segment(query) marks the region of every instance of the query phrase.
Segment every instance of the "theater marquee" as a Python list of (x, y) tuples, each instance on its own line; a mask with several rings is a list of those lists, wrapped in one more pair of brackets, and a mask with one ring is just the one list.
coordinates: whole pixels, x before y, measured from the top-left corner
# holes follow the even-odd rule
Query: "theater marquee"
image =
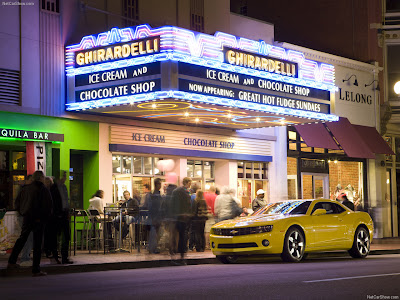
[(339, 117), (332, 115), (330, 109), (331, 93), (337, 90), (334, 84), (335, 76), (334, 66), (305, 59), (303, 53), (267, 44), (263, 41), (255, 41), (219, 32), (212, 36), (172, 26), (153, 28), (147, 25), (141, 25), (136, 27), (119, 29), (115, 28), (107, 32), (84, 37), (79, 44), (67, 46), (66, 53), (67, 97), (66, 109), (70, 111), (82, 111), (87, 110), (97, 113), (177, 123), (194, 123), (210, 126), (218, 126), (235, 129), (271, 126), (279, 124), (293, 124), (317, 121), (336, 121)]

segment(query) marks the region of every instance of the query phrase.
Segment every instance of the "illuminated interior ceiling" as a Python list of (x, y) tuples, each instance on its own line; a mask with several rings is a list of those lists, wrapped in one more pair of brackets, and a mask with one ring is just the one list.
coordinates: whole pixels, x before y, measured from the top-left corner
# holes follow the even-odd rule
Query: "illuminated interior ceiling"
[(291, 116), (287, 116), (280, 114), (267, 113), (259, 111), (247, 110), (231, 107), (225, 107), (202, 103), (194, 103), (190, 101), (168, 98), (170, 99), (162, 99), (140, 103), (115, 106), (110, 107), (94, 108), (86, 112), (105, 114), (109, 116), (140, 119), (151, 121), (190, 125), (198, 125), (214, 127), (222, 127), (232, 129), (258, 128), (263, 127), (307, 123), (311, 121), (309, 118)]

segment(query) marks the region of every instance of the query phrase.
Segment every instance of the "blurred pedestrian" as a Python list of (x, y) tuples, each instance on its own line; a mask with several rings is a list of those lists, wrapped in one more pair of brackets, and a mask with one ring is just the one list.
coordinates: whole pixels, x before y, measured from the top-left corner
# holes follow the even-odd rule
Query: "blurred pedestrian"
[(205, 200), (203, 191), (198, 190), (196, 194), (195, 202), (193, 208), (192, 230), (194, 231), (195, 239), (195, 247), (197, 252), (204, 252), (205, 248), (205, 237), (204, 232), (206, 220), (208, 219), (208, 213), (207, 204)]
[(70, 240), (71, 236), (70, 221), (70, 209), (68, 192), (67, 188), (65, 184), (67, 177), (67, 172), (62, 170), (62, 174), (60, 178), (56, 180), (55, 184), (52, 185), (50, 190), (53, 200), (54, 205), (55, 229), (55, 240), (56, 242), (53, 249), (53, 256), (56, 261), (58, 260), (58, 251), (57, 249), (58, 239), (60, 239), (61, 245), (61, 264), (72, 264), (73, 262), (68, 257)]
[(206, 238), (205, 245), (206, 249), (209, 249), (209, 235), (211, 228), (215, 223), (215, 213), (214, 209), (215, 205), (215, 200), (217, 196), (216, 191), (216, 187), (214, 186), (210, 186), (208, 190), (204, 193), (204, 197), (207, 204), (208, 212), (208, 217), (206, 221), (205, 228), (205, 240)]
[[(16, 269), (20, 266), (17, 263), (18, 256), (23, 248), (31, 231), (33, 232), (33, 259), (32, 272), (33, 276), (43, 276), (48, 274), (40, 270), (41, 250), (44, 226), (51, 214), (52, 210), (52, 199), (50, 193), (44, 184), (44, 175), (42, 171), (35, 171), (33, 174), (33, 184), (28, 185), (26, 189), (22, 189), (20, 199), (16, 201), (16, 208), (24, 218), (21, 234), (14, 246), (8, 261), (7, 269)], [(25, 201), (21, 201), (22, 197)]]
[(149, 222), (151, 226), (149, 236), (149, 245), (148, 249), (150, 254), (156, 254), (160, 253), (159, 246), (158, 246), (160, 235), (160, 230), (161, 224), (163, 217), (162, 213), (163, 203), (164, 200), (162, 196), (160, 191), (162, 184), (161, 178), (156, 178), (154, 181), (154, 190), (149, 194), (148, 201), (146, 205), (148, 208)]
[(256, 194), (257, 194), (257, 196), (252, 202), (252, 209), (254, 212), (260, 208), (265, 206), (267, 205), (267, 201), (264, 199), (265, 193), (266, 192), (262, 189), (259, 189)]
[[(28, 267), (32, 266), (32, 261), (30, 258), (30, 253), (32, 252), (33, 246), (33, 234), (32, 231), (29, 235), (27, 240), (21, 252), (20, 265), (20, 266), (24, 267)], [(25, 180), (25, 182), (21, 189), (19, 193), (21, 193), (21, 190), (32, 183), (33, 182), (32, 175), (28, 175)], [(19, 223), (21, 228), (22, 228), (23, 222), (23, 216), (19, 214)], [(20, 199), (23, 200), (27, 200), (25, 199)]]
[(234, 190), (235, 189), (231, 189), (228, 187), (223, 187), (221, 191), (221, 194), (216, 197), (215, 206), (215, 211), (217, 218), (217, 222), (219, 222), (225, 220), (232, 219), (238, 216), (242, 213), (242, 210), (237, 203), (233, 196)]
[[(189, 246), (189, 250), (192, 251), (193, 251), (195, 243), (195, 233), (193, 229), (192, 219), (190, 219), (188, 224), (188, 228)], [(191, 200), (191, 207), (192, 211), (194, 210), (196, 195), (196, 194), (200, 187), (198, 183), (196, 182), (192, 182), (190, 190)]]
[(176, 220), (176, 227), (178, 234), (179, 238), (178, 243), (178, 253), (180, 253), (180, 264), (185, 265), (186, 263), (184, 259), (187, 248), (188, 237), (187, 236), (187, 229), (188, 223), (192, 215), (191, 204), (191, 199), (189, 191), (192, 181), (190, 177), (185, 177), (182, 182), (182, 186), (175, 189), (172, 194), (172, 213)]

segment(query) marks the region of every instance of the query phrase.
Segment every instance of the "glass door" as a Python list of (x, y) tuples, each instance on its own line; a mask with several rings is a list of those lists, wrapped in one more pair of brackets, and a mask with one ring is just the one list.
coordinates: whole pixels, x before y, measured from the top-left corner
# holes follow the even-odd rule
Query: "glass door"
[(313, 199), (320, 198), (329, 199), (329, 174), (311, 173), (301, 173), (302, 187), (302, 199)]

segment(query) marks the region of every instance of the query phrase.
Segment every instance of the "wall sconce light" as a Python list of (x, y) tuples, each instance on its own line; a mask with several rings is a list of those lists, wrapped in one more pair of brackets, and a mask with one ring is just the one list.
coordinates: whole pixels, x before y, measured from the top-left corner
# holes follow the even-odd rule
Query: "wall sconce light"
[(343, 82), (349, 81), (354, 75), (355, 78), (354, 83), (352, 83), (356, 86), (358, 86), (358, 83), (357, 78), (355, 74), (351, 75), (348, 79), (343, 79)]
[(376, 78), (375, 80), (374, 80), (370, 83), (369, 84), (365, 84), (365, 87), (372, 85), (374, 82), (378, 82), (378, 83), (375, 89), (376, 91), (380, 91), (379, 82)]

